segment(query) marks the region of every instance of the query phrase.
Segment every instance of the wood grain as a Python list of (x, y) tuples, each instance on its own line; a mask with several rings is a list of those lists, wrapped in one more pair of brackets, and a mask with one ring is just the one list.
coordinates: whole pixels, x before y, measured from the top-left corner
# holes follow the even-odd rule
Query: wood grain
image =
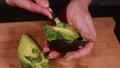
[[(95, 18), (93, 19), (95, 27), (97, 34), (97, 39), (92, 50), (90, 54), (86, 56), (79, 59), (73, 60), (68, 62), (63, 59), (59, 58), (59, 59), (50, 60), (50, 68), (116, 68), (120, 67), (119, 62), (120, 64), (120, 47), (118, 42), (115, 36), (113, 31), (115, 24), (113, 18), (109, 17), (103, 18)], [(54, 23), (50, 21), (31, 21), (29, 22), (14, 22), (4, 23), (0, 23), (0, 68), (21, 68), (21, 66), (19, 62), (17, 54), (17, 50), (20, 38), (23, 33), (28, 33), (32, 35), (43, 48), (45, 39), (43, 32), (41, 28), (42, 25), (50, 24), (51, 25)]]

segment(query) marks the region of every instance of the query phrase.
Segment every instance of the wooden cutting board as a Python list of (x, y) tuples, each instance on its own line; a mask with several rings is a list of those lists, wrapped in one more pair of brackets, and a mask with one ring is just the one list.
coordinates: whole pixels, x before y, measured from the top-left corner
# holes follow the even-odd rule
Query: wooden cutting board
[[(113, 28), (114, 30), (115, 23), (112, 17), (103, 17), (101, 18), (95, 18), (93, 19), (95, 27), (97, 34), (97, 39), (92, 50), (89, 55), (86, 56), (78, 59), (74, 60), (68, 62), (61, 59), (50, 60), (50, 68), (119, 68), (120, 66), (120, 47), (118, 42), (114, 34)], [(20, 38), (23, 33), (28, 33), (32, 35), (43, 48), (45, 39), (43, 32), (41, 28), (42, 25), (49, 24), (53, 24), (52, 22), (48, 21), (31, 21), (29, 22), (14, 22), (4, 23), (0, 23), (0, 68), (21, 68), (21, 66), (18, 59), (17, 52), (18, 45), (19, 41)]]

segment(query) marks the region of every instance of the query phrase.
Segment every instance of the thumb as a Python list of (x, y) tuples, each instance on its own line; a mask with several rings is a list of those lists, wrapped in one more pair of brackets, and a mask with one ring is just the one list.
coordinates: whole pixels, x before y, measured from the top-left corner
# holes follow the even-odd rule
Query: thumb
[(43, 7), (47, 7), (45, 8), (49, 7), (49, 3), (48, 0), (35, 0), (35, 2), (39, 5)]

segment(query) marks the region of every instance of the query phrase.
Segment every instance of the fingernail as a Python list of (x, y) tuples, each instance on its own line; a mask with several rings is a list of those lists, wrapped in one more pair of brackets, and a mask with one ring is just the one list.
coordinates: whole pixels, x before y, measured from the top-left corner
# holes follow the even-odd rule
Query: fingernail
[(49, 52), (51, 50), (49, 48), (45, 47), (44, 49), (43, 47), (43, 52)]
[(67, 61), (72, 60), (72, 58), (70, 57), (65, 59)]
[(67, 61), (72, 59), (72, 57), (74, 54), (74, 52), (68, 52), (64, 57)]
[(51, 51), (49, 54), (49, 58), (51, 58), (52, 59), (57, 57), (61, 55), (61, 54), (55, 51)]
[(50, 60), (51, 59), (55, 58), (53, 56), (49, 56)]
[(42, 7), (49, 7), (49, 3), (48, 0), (42, 0), (41, 3)]
[(50, 53), (48, 57), (51, 59), (55, 58), (57, 56), (55, 56), (51, 54)]

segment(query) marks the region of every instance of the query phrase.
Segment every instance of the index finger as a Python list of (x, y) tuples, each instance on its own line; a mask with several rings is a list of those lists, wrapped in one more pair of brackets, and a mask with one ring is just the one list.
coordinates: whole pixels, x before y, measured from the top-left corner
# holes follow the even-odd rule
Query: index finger
[(94, 43), (90, 42), (89, 43), (84, 46), (86, 47), (83, 47), (83, 48), (76, 51), (72, 52), (72, 55), (68, 55), (66, 58), (66, 60), (70, 60), (75, 59), (82, 57), (86, 55), (88, 55), (88, 54), (91, 50), (93, 46), (93, 44)]

